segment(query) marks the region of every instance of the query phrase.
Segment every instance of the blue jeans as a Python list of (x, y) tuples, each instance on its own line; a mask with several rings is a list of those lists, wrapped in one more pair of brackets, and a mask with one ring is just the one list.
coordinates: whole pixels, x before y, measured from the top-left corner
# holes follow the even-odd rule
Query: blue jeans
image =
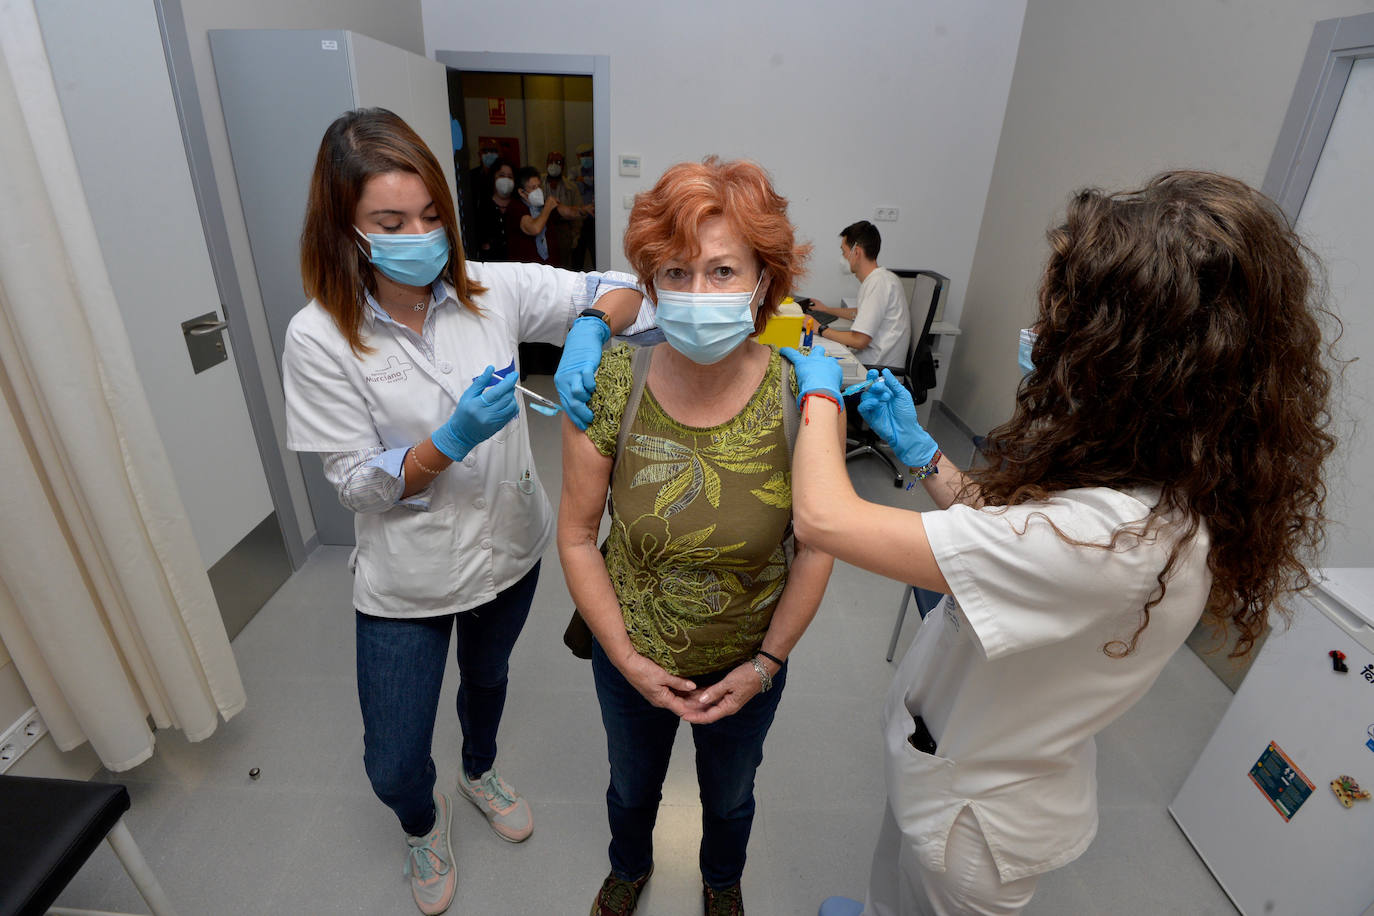
[[(607, 736), (610, 782), (607, 792), (608, 816), (612, 837), (608, 852), (614, 876), (632, 881), (648, 873), (653, 863), (652, 836), (674, 739), (681, 720), (673, 713), (650, 704), (619, 672), (596, 643), (592, 661), (596, 689)], [(754, 777), (762, 758), (762, 745), (772, 723), (786, 679), (786, 666), (773, 678), (773, 689), (752, 698), (738, 713), (707, 725), (692, 725), (702, 812), (702, 839), (698, 857), (704, 883), (714, 889), (728, 888), (741, 880), (755, 808)], [(700, 687), (720, 681), (730, 669), (690, 679)]]
[(462, 734), (462, 765), (467, 776), (477, 777), (492, 766), (497, 752), (496, 738), (506, 697), (510, 654), (528, 615), (540, 571), (537, 563), (528, 574), (484, 605), (457, 614), (411, 619), (380, 618), (356, 612), (357, 681), (364, 728), (364, 764), (374, 792), (397, 815), (406, 834), (417, 836), (430, 832), (434, 821), (433, 791), (436, 776), (431, 747), (451, 629), (457, 629), (455, 654), (460, 674), (456, 706)]

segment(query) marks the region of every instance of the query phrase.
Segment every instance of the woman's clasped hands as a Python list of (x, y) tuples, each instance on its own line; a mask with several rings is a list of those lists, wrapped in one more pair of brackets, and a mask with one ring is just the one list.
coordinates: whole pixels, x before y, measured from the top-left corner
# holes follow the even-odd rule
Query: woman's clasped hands
[(631, 651), (620, 667), (621, 672), (646, 700), (654, 705), (672, 712), (691, 724), (706, 724), (726, 717), (738, 711), (761, 690), (760, 678), (750, 662), (740, 663), (720, 681), (706, 687), (699, 687), (692, 680), (672, 674), (645, 656)]
[(692, 724), (704, 724), (714, 722), (738, 712), (755, 696), (761, 692), (762, 686), (758, 673), (750, 661), (735, 666), (720, 682), (694, 691), (684, 698), (690, 710), (681, 717)]

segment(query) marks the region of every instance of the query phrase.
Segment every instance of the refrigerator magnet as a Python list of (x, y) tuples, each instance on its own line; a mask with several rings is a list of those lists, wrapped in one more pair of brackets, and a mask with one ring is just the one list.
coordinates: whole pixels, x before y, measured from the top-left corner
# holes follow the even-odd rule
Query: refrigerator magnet
[(1330, 786), (1340, 803), (1347, 809), (1351, 808), (1355, 801), (1361, 801), (1370, 799), (1370, 793), (1362, 789), (1354, 779), (1347, 775), (1341, 775), (1330, 782)]
[(1314, 790), (1314, 785), (1280, 747), (1272, 740), (1249, 771), (1249, 777), (1285, 821), (1289, 821)]

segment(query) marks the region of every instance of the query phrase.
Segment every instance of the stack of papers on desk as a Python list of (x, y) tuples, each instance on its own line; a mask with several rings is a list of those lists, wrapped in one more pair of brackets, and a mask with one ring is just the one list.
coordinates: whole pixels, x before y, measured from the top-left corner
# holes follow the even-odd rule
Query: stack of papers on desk
[(849, 348), (839, 342), (828, 339), (816, 339), (815, 346), (824, 346), (824, 352), (828, 355), (835, 356), (839, 360), (842, 370), (842, 379), (845, 386), (853, 384), (865, 378), (867, 373), (866, 367), (860, 362)]

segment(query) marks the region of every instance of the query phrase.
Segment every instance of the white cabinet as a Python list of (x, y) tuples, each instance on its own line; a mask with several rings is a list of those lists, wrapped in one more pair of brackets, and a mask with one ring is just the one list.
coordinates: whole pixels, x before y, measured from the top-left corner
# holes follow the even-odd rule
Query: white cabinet
[[(1357, 801), (1347, 810), (1329, 786), (1339, 776), (1352, 776), (1365, 791), (1374, 788), (1374, 568), (1320, 569), (1324, 581), (1295, 603), (1292, 628), (1276, 627), (1267, 640), (1169, 810), (1238, 909), (1247, 916), (1358, 916), (1374, 903), (1374, 871), (1368, 862), (1374, 845), (1374, 801)], [(1344, 652), (1345, 673), (1333, 670), (1331, 651)]]

